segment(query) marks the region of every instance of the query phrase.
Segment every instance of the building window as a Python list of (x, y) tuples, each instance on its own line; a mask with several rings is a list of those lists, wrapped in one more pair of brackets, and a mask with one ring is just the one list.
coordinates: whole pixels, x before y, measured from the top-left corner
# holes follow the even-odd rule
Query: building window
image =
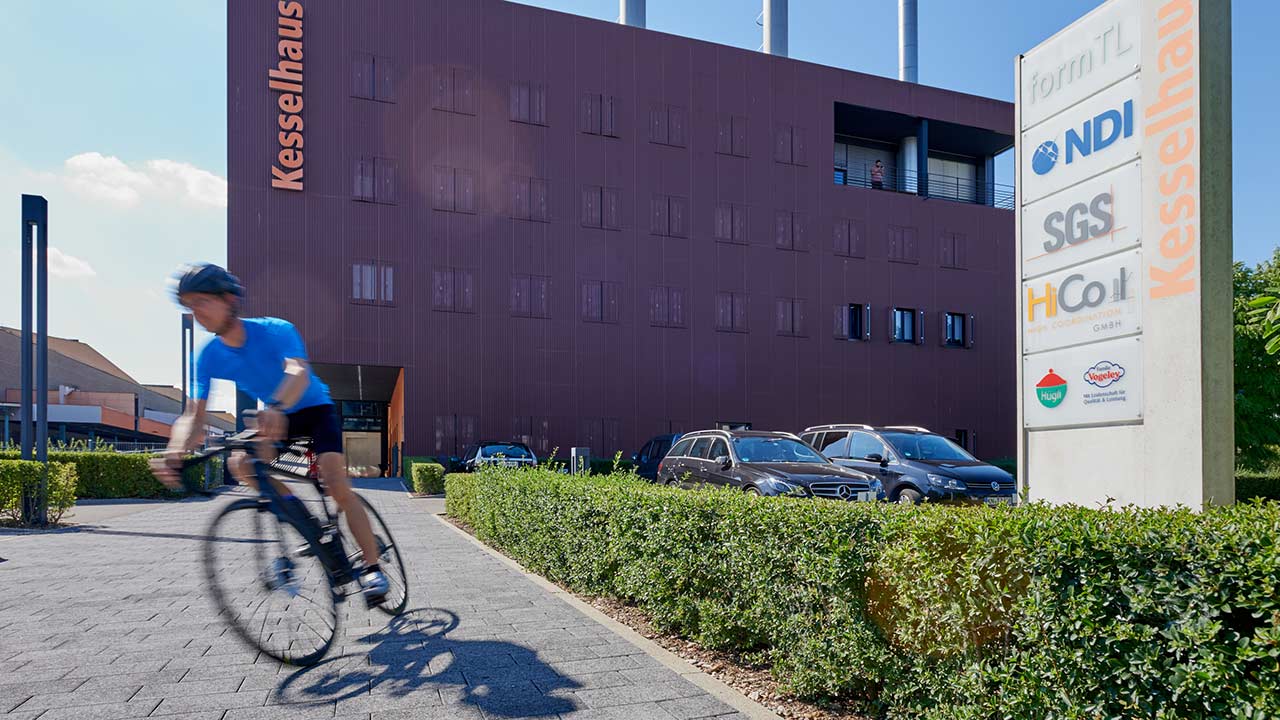
[(394, 65), (391, 58), (367, 53), (356, 53), (353, 62), (353, 81), (352, 96), (389, 103), (395, 103)]
[(546, 112), (546, 85), (542, 83), (512, 83), (510, 90), (510, 113), (511, 121), (543, 126), (547, 125)]
[(892, 308), (893, 330), (892, 342), (913, 343), (917, 342), (918, 332), (916, 320), (917, 311), (909, 308)]
[(680, 106), (656, 103), (650, 106), (649, 139), (651, 143), (680, 147), (686, 147), (687, 110)]
[(776, 331), (779, 336), (806, 337), (806, 313), (804, 300), (795, 298), (776, 298)]
[(974, 316), (962, 313), (948, 312), (943, 315), (942, 344), (947, 347), (955, 347), (968, 348), (973, 346)]
[(550, 425), (549, 418), (542, 416), (513, 416), (511, 437), (514, 441), (522, 442), (528, 446), (541, 458), (545, 458), (550, 451)]
[(741, 244), (748, 244), (748, 208), (744, 205), (723, 202), (717, 204), (715, 210), (714, 236), (717, 241)]
[(967, 265), (967, 237), (964, 233), (944, 232), (939, 239), (939, 264), (943, 267), (958, 269), (965, 269)]
[(617, 121), (620, 115), (620, 100), (613, 96), (594, 93), (585, 93), (580, 97), (579, 106), (579, 128), (582, 133), (612, 137), (618, 137), (618, 128)]
[(805, 218), (803, 214), (790, 211), (779, 210), (775, 214), (775, 245), (778, 249), (794, 251), (806, 251), (808, 248)]
[(686, 198), (675, 196), (655, 195), (651, 203), (651, 234), (672, 237), (688, 237), (687, 221), (689, 200)]
[(956, 429), (954, 437), (956, 443), (965, 449), (972, 453), (975, 449), (970, 445), (973, 443), (973, 439), (976, 433), (972, 433), (966, 429)]
[(620, 440), (621, 436), (621, 420), (617, 418), (607, 418), (594, 417), (582, 419), (579, 432), (585, 446), (591, 449), (594, 456), (612, 457), (615, 452), (622, 449)]
[(475, 288), (474, 273), (470, 270), (454, 268), (438, 268), (433, 271), (432, 302), (433, 310), (445, 312), (475, 313)]
[(447, 66), (435, 66), (432, 70), (432, 107), (437, 110), (468, 115), (476, 115), (476, 86), (475, 73), (471, 68)]
[(832, 248), (834, 253), (839, 256), (858, 258), (865, 258), (865, 250), (862, 239), (862, 235), (859, 222), (855, 220), (846, 218), (836, 218), (833, 227), (833, 243)]
[(396, 204), (397, 198), (398, 161), (387, 158), (361, 156), (356, 158), (353, 164), (353, 199), (360, 201), (384, 204)]
[(915, 263), (919, 262), (917, 231), (915, 227), (909, 227), (890, 225), (888, 229), (888, 248), (887, 255), (889, 260), (894, 262)]
[(516, 317), (537, 318), (549, 318), (548, 290), (550, 282), (550, 278), (543, 276), (521, 275), (513, 275), (511, 280), (510, 309), (511, 315)]
[(440, 166), (435, 166), (434, 171), (433, 206), (435, 210), (472, 214), (476, 212), (475, 187), (476, 189), (475, 173), (469, 170)]
[(870, 306), (860, 303), (835, 305), (833, 332), (835, 338), (843, 340), (865, 340), (870, 338)]
[(683, 310), (684, 288), (658, 286), (650, 289), (650, 325), (657, 327), (682, 328), (686, 326)]
[(581, 291), (581, 314), (584, 322), (615, 324), (619, 322), (619, 312), (620, 284), (612, 281), (587, 280), (582, 282)]
[(352, 287), (351, 300), (356, 303), (369, 304), (390, 305), (394, 304), (394, 268), (390, 264), (372, 261), (355, 263), (352, 266)]
[(747, 146), (747, 118), (742, 116), (722, 114), (718, 120), (717, 153), (744, 158), (748, 157)]
[(550, 222), (549, 205), (549, 181), (544, 179), (516, 176), (511, 179), (511, 217), (539, 222)]
[(584, 186), (582, 190), (581, 224), (586, 227), (592, 227), (613, 230), (621, 229), (620, 218), (620, 204), (621, 192), (616, 188), (612, 188), (596, 186)]
[(737, 332), (744, 333), (748, 332), (748, 296), (743, 293), (722, 292), (716, 294), (716, 330), (723, 332)]
[(806, 133), (804, 128), (791, 125), (779, 125), (775, 132), (775, 161), (781, 163), (802, 166), (807, 164)]
[(445, 456), (461, 456), (468, 447), (478, 442), (478, 417), (473, 415), (436, 415), (434, 419), (435, 431), (434, 435), (435, 443), (435, 454)]

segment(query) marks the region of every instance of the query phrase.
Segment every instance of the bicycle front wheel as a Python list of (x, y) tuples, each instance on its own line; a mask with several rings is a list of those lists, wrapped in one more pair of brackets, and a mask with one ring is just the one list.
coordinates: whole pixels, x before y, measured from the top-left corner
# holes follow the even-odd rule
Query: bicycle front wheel
[(215, 603), (235, 633), (252, 646), (280, 662), (293, 665), (310, 665), (320, 660), (332, 646), (338, 627), (338, 595), (324, 566), (303, 535), (290, 524), (280, 521), (260, 499), (242, 499), (229, 504), (215, 517), (205, 539), (205, 568)]
[[(408, 603), (408, 580), (404, 560), (399, 547), (382, 517), (364, 497), (357, 494), (369, 518), (379, 553), (379, 564), (388, 581), (389, 589), (383, 602), (377, 606), (379, 610), (391, 616), (397, 616), (404, 611)], [(343, 534), (351, 545), (349, 558), (353, 566), (358, 567), (363, 561), (363, 555), (355, 541), (354, 536), (344, 514), (340, 521)]]

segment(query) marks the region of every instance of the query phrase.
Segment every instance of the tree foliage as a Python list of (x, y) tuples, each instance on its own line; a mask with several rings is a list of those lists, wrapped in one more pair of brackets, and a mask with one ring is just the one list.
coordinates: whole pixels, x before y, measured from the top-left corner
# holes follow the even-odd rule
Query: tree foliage
[(1276, 248), (1271, 259), (1251, 268), (1236, 262), (1234, 273), (1234, 352), (1236, 461), (1240, 467), (1256, 470), (1280, 463), (1280, 374), (1280, 298), (1280, 248)]

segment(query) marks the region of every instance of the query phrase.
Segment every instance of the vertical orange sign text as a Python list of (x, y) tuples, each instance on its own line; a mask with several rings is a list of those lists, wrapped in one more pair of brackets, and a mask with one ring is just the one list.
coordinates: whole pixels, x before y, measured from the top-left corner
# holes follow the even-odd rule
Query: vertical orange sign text
[(278, 139), (280, 149), (271, 168), (272, 187), (302, 192), (304, 171), (303, 100), (303, 5), (299, 0), (278, 0), (277, 49), (279, 59), (277, 65), (268, 72), (270, 89), (280, 93), (277, 100), (279, 110), (278, 121), (279, 130)]

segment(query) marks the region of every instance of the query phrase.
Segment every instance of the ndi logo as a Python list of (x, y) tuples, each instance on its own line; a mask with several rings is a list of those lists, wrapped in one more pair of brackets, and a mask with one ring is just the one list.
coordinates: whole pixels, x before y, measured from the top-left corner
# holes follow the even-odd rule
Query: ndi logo
[(1120, 381), (1125, 376), (1126, 372), (1124, 368), (1118, 364), (1110, 361), (1101, 361), (1085, 371), (1084, 378), (1087, 383), (1099, 388), (1105, 388)]
[(1044, 175), (1051, 171), (1056, 164), (1059, 153), (1059, 149), (1057, 143), (1051, 139), (1042, 143), (1036, 150), (1033, 156), (1032, 165), (1034, 172), (1039, 175)]
[[(1086, 157), (1109, 146), (1122, 137), (1127, 138), (1133, 135), (1133, 100), (1125, 101), (1120, 109), (1107, 110), (1084, 122), (1079, 131), (1073, 128), (1066, 131), (1064, 165), (1073, 163), (1077, 157)], [(1041, 143), (1034, 152), (1032, 159), (1032, 169), (1038, 175), (1046, 175), (1055, 168), (1061, 155), (1057, 142), (1052, 139)]]

